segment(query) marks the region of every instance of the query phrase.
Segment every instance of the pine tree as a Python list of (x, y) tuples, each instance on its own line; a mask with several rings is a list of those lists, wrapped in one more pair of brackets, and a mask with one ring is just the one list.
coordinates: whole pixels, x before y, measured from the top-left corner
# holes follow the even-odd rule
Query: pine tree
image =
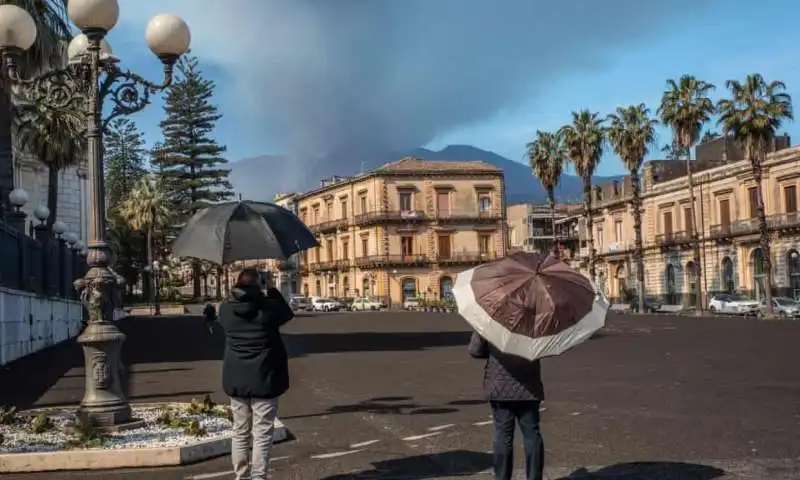
[[(105, 163), (105, 176), (107, 211), (110, 227), (112, 246), (117, 256), (116, 269), (127, 280), (129, 288), (137, 283), (146, 263), (144, 239), (141, 234), (132, 230), (127, 222), (120, 216), (120, 208), (141, 178), (146, 175), (144, 140), (143, 135), (134, 122), (127, 118), (118, 118), (112, 122), (104, 133), (103, 144)], [(143, 277), (144, 291), (148, 291), (148, 279)]]
[[(211, 103), (216, 83), (203, 77), (197, 57), (186, 55), (177, 63), (177, 81), (166, 91), (164, 108), (167, 118), (160, 123), (163, 136), (163, 143), (153, 163), (159, 172), (168, 198), (179, 225), (183, 224), (195, 213), (209, 203), (230, 199), (232, 187), (228, 179), (229, 169), (224, 168), (228, 161), (222, 156), (227, 149), (214, 141), (213, 134), (216, 123), (221, 117), (216, 105)], [(199, 297), (201, 293), (201, 274), (199, 262), (193, 262), (194, 296)]]

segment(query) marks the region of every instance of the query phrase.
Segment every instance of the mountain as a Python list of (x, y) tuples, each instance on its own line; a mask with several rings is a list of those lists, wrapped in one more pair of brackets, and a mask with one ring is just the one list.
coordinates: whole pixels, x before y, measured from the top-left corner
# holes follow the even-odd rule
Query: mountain
[[(376, 168), (386, 163), (405, 157), (412, 156), (428, 160), (449, 161), (482, 160), (504, 170), (508, 203), (545, 203), (546, 194), (539, 180), (533, 176), (529, 166), (509, 159), (493, 152), (466, 145), (450, 145), (441, 150), (437, 151), (420, 148), (404, 152), (373, 157), (364, 162), (353, 156), (332, 156), (308, 162), (301, 167), (284, 157), (269, 155), (255, 157), (231, 163), (230, 179), (235, 191), (247, 199), (269, 201), (276, 192), (306, 191), (319, 186), (320, 179), (334, 175), (345, 176)], [(582, 202), (583, 192), (581, 179), (573, 175), (563, 175), (556, 192), (557, 202)], [(595, 176), (594, 183), (601, 183), (621, 178), (621, 176)]]

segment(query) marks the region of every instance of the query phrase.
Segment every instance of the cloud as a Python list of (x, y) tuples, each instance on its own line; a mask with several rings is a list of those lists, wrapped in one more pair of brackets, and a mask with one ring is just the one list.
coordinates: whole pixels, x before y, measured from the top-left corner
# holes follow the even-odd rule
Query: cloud
[(167, 10), (183, 16), (192, 27), (194, 53), (228, 73), (217, 82), (226, 117), (301, 158), (348, 152), (357, 157), (423, 145), (458, 128), (484, 120), (532, 98), (541, 98), (561, 78), (605, 68), (620, 51), (658, 35), (662, 30), (680, 28), (682, 16), (688, 11), (697, 12), (707, 1), (575, 0), (180, 0), (136, 0), (136, 10), (122, 10), (123, 29), (134, 25), (138, 33), (152, 14)]

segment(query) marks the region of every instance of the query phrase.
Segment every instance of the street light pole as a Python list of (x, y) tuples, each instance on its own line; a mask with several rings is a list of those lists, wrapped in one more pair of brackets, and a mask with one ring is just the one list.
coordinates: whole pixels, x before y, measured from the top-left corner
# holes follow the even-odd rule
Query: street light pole
[[(77, 341), (83, 346), (85, 367), (85, 392), (79, 411), (81, 421), (99, 428), (111, 428), (134, 424), (129, 403), (125, 397), (119, 368), (121, 347), (126, 337), (114, 323), (114, 310), (121, 306), (121, 291), (125, 281), (112, 269), (116, 257), (107, 242), (102, 140), (103, 131), (112, 119), (140, 111), (148, 104), (150, 95), (171, 85), (174, 62), (189, 49), (190, 35), (188, 27), (180, 18), (170, 14), (157, 15), (148, 24), (145, 35), (148, 46), (161, 60), (164, 66), (164, 81), (157, 85), (134, 73), (121, 70), (105, 39), (106, 35), (117, 23), (119, 12), (118, 0), (70, 0), (67, 7), (69, 17), (83, 33), (72, 40), (68, 48), (69, 64), (29, 79), (21, 78), (18, 71), (19, 55), (33, 46), (37, 36), (36, 25), (28, 12), (11, 4), (0, 5), (0, 48), (8, 80), (21, 88), (25, 101), (43, 104), (54, 109), (80, 109), (86, 117), (86, 147), (89, 193), (87, 274), (73, 283), (89, 313), (88, 325)], [(102, 106), (105, 99), (110, 99), (113, 107), (109, 116), (102, 120)]]

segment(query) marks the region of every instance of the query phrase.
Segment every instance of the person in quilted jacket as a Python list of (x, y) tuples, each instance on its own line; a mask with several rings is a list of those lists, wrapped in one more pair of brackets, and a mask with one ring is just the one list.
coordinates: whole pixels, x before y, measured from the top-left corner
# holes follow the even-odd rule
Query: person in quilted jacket
[(494, 422), (493, 463), (495, 480), (512, 480), (514, 467), (513, 456), (515, 427), (519, 425), (523, 440), (526, 476), (527, 480), (544, 480), (544, 445), (540, 428), (540, 405), (544, 398), (544, 391), (541, 376), (540, 361), (531, 361), (502, 353), (494, 347), (477, 333), (473, 333), (469, 345), (469, 353), (473, 358), (486, 359), (483, 384), (485, 394), (490, 404)]

